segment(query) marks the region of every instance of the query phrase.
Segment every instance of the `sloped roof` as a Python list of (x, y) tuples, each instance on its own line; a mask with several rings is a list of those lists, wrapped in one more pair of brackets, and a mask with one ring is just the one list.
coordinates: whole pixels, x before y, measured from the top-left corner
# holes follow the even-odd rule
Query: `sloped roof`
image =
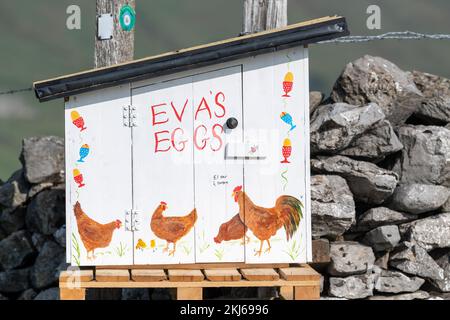
[(48, 101), (86, 92), (119, 85), (125, 83), (142, 80), (163, 75), (237, 59), (244, 57), (301, 45), (305, 45), (348, 35), (349, 32), (345, 18), (338, 16), (332, 16), (290, 25), (286, 27), (233, 38), (208, 44), (158, 55), (108, 67), (95, 69), (43, 81), (35, 82), (33, 86), (36, 96), (40, 102)]

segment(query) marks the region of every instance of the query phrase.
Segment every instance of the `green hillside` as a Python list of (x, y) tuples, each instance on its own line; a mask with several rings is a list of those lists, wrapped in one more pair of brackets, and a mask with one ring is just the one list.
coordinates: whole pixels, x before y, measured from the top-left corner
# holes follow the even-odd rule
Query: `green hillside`
[[(95, 23), (95, 0), (17, 0), (0, 3), (0, 91), (30, 86), (33, 81), (92, 68), (94, 52), (93, 47)], [(241, 31), (242, 0), (193, 0), (189, 1), (171, 0), (137, 0), (136, 58), (235, 36)], [(450, 2), (443, 0), (386, 0), (382, 1), (350, 0), (335, 1), (331, 0), (289, 0), (289, 21), (293, 23), (326, 15), (339, 14), (347, 17), (352, 34), (371, 34), (392, 31), (408, 30), (431, 33), (450, 33), (448, 18)], [(395, 62), (404, 69), (418, 69), (450, 77), (450, 69), (446, 63), (450, 49), (450, 41), (387, 41), (365, 44), (347, 45), (333, 44), (311, 46), (311, 88), (327, 92), (346, 63), (365, 54), (380, 55)], [(12, 96), (0, 96), (0, 178), (5, 179), (19, 164), (17, 159), (22, 137), (36, 135), (63, 135), (63, 114), (62, 101), (39, 104), (31, 92)], [(70, 31), (65, 28), (66, 8), (71, 4), (78, 4), (82, 10), (82, 31)], [(382, 29), (372, 33), (365, 26), (367, 6), (373, 3), (380, 5), (382, 12)]]

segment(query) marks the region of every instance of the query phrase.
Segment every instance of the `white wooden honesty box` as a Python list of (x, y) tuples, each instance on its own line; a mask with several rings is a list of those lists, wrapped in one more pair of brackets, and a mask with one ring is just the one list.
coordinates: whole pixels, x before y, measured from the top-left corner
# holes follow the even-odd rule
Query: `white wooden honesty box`
[[(207, 46), (174, 53), (171, 59), (159, 56), (150, 61), (139, 60), (130, 64), (35, 84), (37, 95), (42, 100), (65, 96), (66, 161), (67, 260), (75, 266), (231, 263), (267, 264), (278, 263), (303, 263), (311, 261), (311, 210), (309, 183), (309, 87), (308, 50), (304, 42), (278, 44), (270, 39), (255, 52), (250, 51), (272, 33), (266, 33), (260, 36), (253, 35), (211, 45), (212, 50)], [(345, 20), (336, 16), (310, 25), (318, 28), (305, 28), (302, 24), (281, 30), (277, 39), (314, 31), (326, 26), (320, 39), (336, 37), (346, 34)], [(163, 62), (167, 64), (164, 71), (147, 76), (131, 76), (138, 68), (146, 68), (147, 73), (162, 67)], [(244, 45), (249, 45), (250, 54), (228, 57)], [(184, 62), (190, 68), (181, 68)]]

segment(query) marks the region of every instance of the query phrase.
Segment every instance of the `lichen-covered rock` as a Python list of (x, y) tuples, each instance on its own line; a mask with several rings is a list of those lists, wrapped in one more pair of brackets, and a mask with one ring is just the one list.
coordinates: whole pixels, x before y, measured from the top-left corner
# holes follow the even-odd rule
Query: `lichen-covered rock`
[(31, 272), (30, 278), (32, 286), (36, 289), (40, 289), (45, 288), (53, 284), (57, 283), (59, 273), (57, 269), (60, 264), (64, 262), (65, 258), (65, 250), (52, 241), (47, 241), (43, 247), (36, 260)]
[(54, 186), (53, 183), (49, 182), (45, 182), (35, 185), (33, 185), (30, 189), (28, 193), (28, 198), (31, 199), (35, 196), (41, 192)]
[(447, 160), (450, 159), (450, 130), (443, 127), (431, 126), (409, 126), (403, 126), (398, 129), (398, 136), (404, 147), (401, 157), (396, 162), (394, 169), (400, 176), (400, 180), (402, 184), (411, 184), (415, 183), (424, 184), (434, 184), (450, 186), (450, 162)]
[(64, 159), (65, 154), (64, 143), (64, 139), (57, 137), (50, 136), (48, 137), (36, 137), (28, 138), (23, 140), (22, 152), (20, 159), (25, 169), (25, 176), (30, 183), (35, 184), (45, 182), (52, 182), (56, 183), (60, 182), (64, 182), (64, 170), (65, 166)]
[(317, 173), (338, 175), (345, 178), (356, 200), (360, 202), (372, 204), (382, 204), (394, 191), (398, 181), (398, 177), (396, 173), (381, 168), (372, 163), (353, 160), (347, 157), (341, 156), (327, 157), (329, 158), (321, 157), (311, 160), (311, 167), (313, 171)]
[(419, 184), (407, 184), (403, 185), (399, 185), (395, 190), (388, 206), (395, 210), (403, 211), (414, 214), (419, 214), (436, 210), (443, 206), (449, 197), (450, 195), (450, 189), (443, 186)]
[(444, 279), (440, 280), (433, 280), (432, 282), (435, 286), (438, 289), (442, 292), (450, 292), (450, 251), (448, 251), (444, 253), (441, 252), (439, 257), (434, 257), (436, 262), (444, 271)]
[(310, 110), (309, 108), (310, 114), (311, 116), (312, 114), (322, 102), (324, 98), (324, 97), (323, 93), (316, 91), (312, 91), (309, 96), (310, 106)]
[(353, 299), (362, 299), (373, 295), (374, 283), (376, 277), (372, 274), (366, 274), (362, 275), (350, 276), (345, 278), (329, 277), (329, 295), (340, 298)]
[(393, 267), (408, 274), (430, 279), (435, 280), (444, 280), (444, 274), (443, 270), (433, 259), (427, 252), (426, 250), (415, 244), (406, 242), (397, 250), (391, 254), (389, 264)]
[(350, 228), (355, 221), (355, 206), (353, 197), (346, 182), (342, 177), (336, 176), (330, 176), (318, 175), (311, 177), (311, 198), (312, 234), (314, 238), (324, 237), (335, 238), (341, 235)]
[(5, 234), (9, 235), (24, 228), (25, 224), (26, 207), (22, 206), (15, 209), (5, 209), (0, 215), (0, 225)]
[(315, 263), (329, 263), (330, 261), (330, 243), (328, 239), (323, 238), (315, 240), (312, 240), (312, 261)]
[(424, 97), (422, 104), (415, 113), (415, 115), (429, 122), (448, 123), (450, 122), (450, 79), (448, 79), (431, 74), (415, 71), (411, 73), (414, 77), (414, 81), (417, 87), (422, 93)]
[(408, 222), (415, 220), (417, 216), (397, 211), (395, 211), (385, 207), (376, 207), (368, 210), (359, 216), (355, 228), (351, 228), (357, 231), (367, 231), (376, 228), (380, 226), (389, 225), (395, 225)]
[(388, 265), (390, 253), (389, 251), (386, 252), (380, 254), (379, 252), (374, 264), (374, 265), (380, 268), (380, 269), (387, 270), (389, 269)]
[(45, 301), (54, 300), (59, 300), (60, 298), (59, 292), (59, 288), (51, 288), (40, 292), (35, 298), (34, 300), (47, 300)]
[(376, 251), (386, 251), (391, 250), (397, 246), (401, 239), (398, 227), (394, 225), (386, 226), (381, 226), (374, 229), (367, 233), (364, 238), (363, 242), (370, 246)]
[(21, 205), (25, 203), (27, 199), (27, 195), (30, 188), (30, 186), (24, 177), (23, 170), (18, 170), (10, 177), (6, 183), (0, 185), (0, 204), (8, 208), (16, 208)]
[(368, 298), (368, 300), (424, 300), (429, 298), (429, 293), (425, 291), (416, 291), (418, 292), (394, 295), (384, 296), (373, 296)]
[(362, 245), (357, 242), (344, 241), (342, 242), (332, 242), (330, 248), (330, 264), (328, 268), (328, 274), (335, 276), (343, 276), (359, 274), (363, 274), (371, 270), (374, 265), (375, 257), (371, 247)]
[(394, 131), (394, 130), (388, 120), (381, 121), (361, 136), (353, 140), (347, 148), (338, 153), (342, 155), (369, 161), (373, 161), (377, 162), (383, 159), (387, 156), (403, 149), (403, 146)]
[(26, 218), (27, 227), (32, 231), (41, 233), (45, 235), (51, 235), (63, 225), (65, 220), (65, 193), (64, 189), (58, 188), (54, 188), (52, 189), (43, 191), (37, 195), (28, 207)]
[(408, 239), (411, 242), (416, 243), (428, 251), (438, 248), (450, 248), (450, 213), (443, 213), (441, 214), (432, 216), (405, 224), (400, 226), (400, 230), (404, 238)]
[(19, 231), (12, 234), (8, 237), (0, 241), (0, 266), (5, 270), (10, 270), (21, 266), (26, 263), (28, 259), (32, 257), (35, 251), (29, 239), (29, 234), (25, 231)]
[(375, 290), (379, 292), (388, 293), (414, 292), (420, 289), (420, 288), (424, 283), (426, 281), (418, 277), (409, 277), (400, 272), (383, 270), (380, 274), (375, 282)]
[(31, 237), (31, 242), (32, 240), (33, 245), (38, 252), (40, 252), (46, 241), (50, 239), (49, 238), (48, 236), (45, 236), (39, 233), (33, 233)]
[(0, 272), (0, 292), (7, 293), (18, 293), (25, 290), (29, 287), (29, 280), (30, 268), (25, 268), (27, 269), (11, 270), (3, 272)]
[(372, 126), (385, 118), (384, 114), (378, 105), (374, 104), (370, 104), (363, 107), (359, 107), (343, 103), (325, 105), (317, 107), (311, 117), (310, 131), (311, 139), (311, 149), (312, 153), (334, 153), (349, 146), (351, 142), (372, 127)]
[(345, 102), (354, 105), (364, 105), (368, 103), (377, 103), (383, 110), (387, 118), (392, 124), (397, 125), (403, 123), (417, 110), (422, 100), (422, 94), (415, 85), (413, 78), (409, 73), (403, 71), (391, 62), (382, 58), (367, 55), (348, 64), (341, 75), (335, 83), (331, 97), (335, 102)]
[(66, 246), (66, 225), (63, 225), (61, 228), (54, 232), (53, 236), (55, 240), (60, 246), (65, 248)]

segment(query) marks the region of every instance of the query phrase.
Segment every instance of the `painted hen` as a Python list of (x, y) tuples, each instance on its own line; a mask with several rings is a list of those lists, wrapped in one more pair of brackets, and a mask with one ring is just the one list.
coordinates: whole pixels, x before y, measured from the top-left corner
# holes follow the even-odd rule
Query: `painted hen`
[[(164, 211), (168, 208), (167, 203), (161, 202), (153, 214), (150, 225), (151, 229), (155, 235), (159, 238), (167, 241), (167, 245), (164, 251), (168, 251), (170, 256), (175, 254), (176, 250), (176, 242), (186, 235), (192, 229), (195, 224), (197, 220), (197, 212), (195, 207), (189, 215), (181, 217), (164, 217), (163, 215)], [(173, 250), (169, 251), (169, 243), (173, 243)]]
[(239, 214), (240, 218), (244, 223), (261, 242), (259, 251), (257, 251), (255, 255), (261, 256), (264, 241), (267, 241), (269, 246), (266, 252), (271, 250), (270, 239), (282, 226), (285, 229), (288, 242), (297, 230), (301, 219), (303, 218), (302, 210), (303, 204), (299, 200), (294, 197), (284, 195), (279, 197), (276, 201), (275, 207), (271, 208), (266, 208), (260, 207), (254, 204), (242, 189), (242, 186), (239, 186), (234, 189), (232, 196), (239, 206)]
[(227, 241), (234, 240), (243, 239), (243, 245), (247, 239), (246, 233), (248, 229), (242, 221), (237, 213), (234, 217), (227, 222), (224, 223), (220, 226), (218, 234), (213, 240), (219, 245), (222, 241)]
[[(76, 218), (78, 229), (79, 234), (82, 242), (87, 251), (87, 260), (95, 259), (94, 250), (101, 248), (105, 248), (109, 246), (111, 242), (114, 231), (122, 226), (122, 222), (119, 220), (106, 224), (101, 224), (93, 220), (83, 211), (79, 202), (74, 205), (74, 213)], [(89, 253), (93, 253), (90, 258)]]

